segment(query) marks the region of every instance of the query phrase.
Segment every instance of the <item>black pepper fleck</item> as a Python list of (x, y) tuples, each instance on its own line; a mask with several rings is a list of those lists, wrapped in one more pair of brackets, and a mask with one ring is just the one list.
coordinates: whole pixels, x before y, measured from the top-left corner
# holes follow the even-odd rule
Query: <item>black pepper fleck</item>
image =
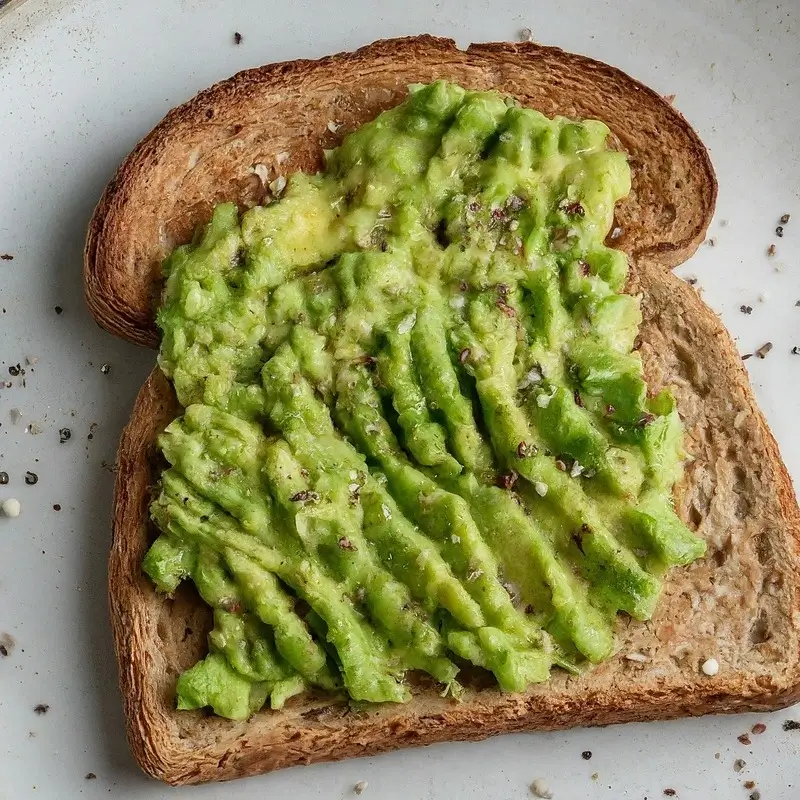
[(769, 352), (773, 349), (773, 345), (771, 342), (767, 342), (755, 351), (755, 355), (760, 359), (764, 359)]
[(498, 298), (496, 302), (497, 307), (507, 316), (511, 318), (516, 317), (516, 311), (513, 307), (509, 305), (502, 299)]
[(562, 209), (567, 215), (583, 217), (585, 214), (585, 209), (579, 201), (575, 201), (562, 206)]
[(365, 354), (354, 359), (354, 363), (358, 365), (362, 365), (370, 369), (374, 368), (377, 362), (374, 356), (369, 355)]
[(295, 502), (316, 502), (320, 499), (318, 493), (310, 490), (301, 490), (290, 497), (290, 501)]
[(235, 32), (234, 35), (234, 41), (236, 45), (240, 45), (241, 44), (243, 40), (243, 36), (239, 32)]
[(50, 707), (48, 704), (37, 704), (33, 710), (37, 715), (41, 715), (47, 713)]
[(793, 720), (788, 720), (783, 723), (782, 728), (785, 732), (800, 730), (800, 722)]
[(740, 311), (744, 314), (749, 315), (752, 313), (753, 309), (751, 306), (747, 305), (741, 305), (740, 307)]
[(581, 757), (585, 760), (590, 760), (592, 757), (592, 752), (588, 750), (581, 752)]
[(219, 605), (226, 611), (232, 614), (240, 614), (242, 611), (242, 605), (240, 601), (234, 598), (224, 598)]
[(35, 485), (39, 479), (37, 474), (31, 471), (26, 471), (24, 478), (26, 485)]
[(57, 503), (53, 505), (53, 510), (59, 512), (57, 511), (61, 511), (61, 505)]
[(779, 225), (775, 230), (776, 235), (780, 238), (784, 237), (783, 236), (784, 232), (783, 226)]
[(673, 797), (677, 795), (677, 791), (671, 788), (668, 788), (663, 790), (663, 794), (666, 796)]
[(0, 472), (0, 485), (5, 485), (9, 483), (9, 477), (7, 472), (3, 471), (4, 472)]
[(795, 354), (796, 355), (800, 354), (800, 348), (796, 347), (798, 346), (793, 346), (791, 349), (791, 354)]
[(63, 312), (63, 308), (61, 306), (57, 305), (54, 308), (55, 313), (59, 315)]
[(105, 363), (101, 365), (100, 370), (102, 374), (107, 374), (109, 373), (111, 368), (109, 364)]
[(497, 481), (497, 485), (501, 488), (508, 490), (512, 489), (516, 483), (518, 478), (518, 473), (513, 470), (509, 470), (500, 474)]
[(96, 774), (92, 772), (90, 772), (86, 774), (85, 779), (88, 780), (93, 780), (97, 778)]
[(71, 437), (71, 430), (68, 428), (61, 428), (59, 431), (59, 442), (62, 444), (68, 441)]
[(0, 260), (5, 260), (9, 261), (14, 259), (14, 256), (10, 254), (6, 253), (1, 255), (0, 256)]
[(7, 633), (0, 633), (0, 656), (4, 657), (8, 657), (14, 649), (16, 643), (13, 637)]

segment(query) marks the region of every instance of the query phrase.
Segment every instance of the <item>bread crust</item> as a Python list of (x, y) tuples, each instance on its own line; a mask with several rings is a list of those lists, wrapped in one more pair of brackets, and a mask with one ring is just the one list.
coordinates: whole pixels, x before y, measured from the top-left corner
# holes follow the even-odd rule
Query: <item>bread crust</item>
[[(713, 211), (717, 185), (705, 150), (686, 121), (656, 94), (609, 66), (538, 45), (484, 44), (460, 51), (448, 40), (420, 37), (380, 42), (350, 54), (252, 69), (216, 86), (169, 114), (123, 164), (95, 211), (86, 245), (86, 296), (97, 322), (132, 342), (155, 345), (150, 302), (159, 260), (173, 240), (186, 239), (219, 199), (237, 199), (242, 207), (261, 198), (248, 168), (256, 163), (275, 164), (278, 153), (289, 153), (284, 171), (318, 168), (321, 149), (400, 99), (406, 83), (447, 77), (474, 88), (496, 87), (547, 113), (603, 118), (634, 162), (634, 190), (617, 215), (624, 232), (614, 243), (631, 255), (631, 291), (643, 293), (642, 357), (651, 389), (671, 386), (686, 426), (688, 448), (694, 458), (675, 494), (680, 517), (708, 541), (708, 557), (671, 573), (652, 621), (619, 620), (616, 655), (590, 672), (576, 677), (557, 670), (550, 681), (520, 694), (503, 694), (481, 676), (468, 676), (462, 703), (440, 697), (435, 686), (420, 679), (407, 706), (385, 705), (353, 713), (340, 697), (294, 697), (280, 713), (263, 712), (242, 723), (174, 709), (175, 678), (203, 654), (210, 615), (188, 586), (170, 600), (158, 595), (140, 567), (151, 536), (147, 509), (157, 472), (154, 439), (179, 409), (168, 380), (156, 369), (140, 392), (119, 447), (109, 579), (111, 617), (131, 748), (144, 771), (173, 785), (235, 778), (298, 764), (372, 754), (401, 747), (450, 740), (476, 740), (500, 733), (783, 707), (800, 699), (800, 518), (792, 485), (729, 335), (694, 290), (666, 269), (688, 258), (702, 240)], [(705, 677), (699, 666), (711, 656), (723, 666), (717, 677)], [(274, 107), (279, 120), (274, 129), (254, 119)], [(334, 135), (326, 128), (329, 119), (345, 126)]]

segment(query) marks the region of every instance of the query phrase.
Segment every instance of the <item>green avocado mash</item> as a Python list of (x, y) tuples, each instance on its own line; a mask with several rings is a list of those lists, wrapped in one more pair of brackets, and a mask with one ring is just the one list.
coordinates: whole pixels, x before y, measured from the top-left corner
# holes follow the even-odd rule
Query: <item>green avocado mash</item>
[(666, 569), (702, 556), (705, 545), (682, 524), (672, 508), (671, 489), (681, 473), (682, 425), (668, 392), (649, 398), (634, 340), (641, 320), (638, 299), (625, 293), (627, 257), (604, 244), (616, 204), (631, 188), (626, 156), (606, 148), (606, 125), (545, 117), (493, 92), (470, 92), (447, 82), (412, 87), (409, 99), (348, 136), (327, 158), (324, 173), (292, 175), (281, 198), (240, 215), (234, 205), (219, 205), (203, 234), (166, 259), (160, 366), (173, 383), (184, 412), (158, 439), (167, 462), (151, 514), (161, 533), (145, 557), (144, 570), (165, 594), (189, 578), (214, 614), (208, 657), (178, 678), (178, 708), (212, 707), (216, 713), (237, 720), (313, 687), (343, 691), (354, 701), (406, 701), (411, 695), (403, 676), (410, 669), (426, 672), (457, 697), (459, 669), (466, 661), (492, 672), (502, 690), (515, 692), (547, 679), (554, 665), (573, 671), (610, 656), (617, 611), (643, 621), (652, 614)]

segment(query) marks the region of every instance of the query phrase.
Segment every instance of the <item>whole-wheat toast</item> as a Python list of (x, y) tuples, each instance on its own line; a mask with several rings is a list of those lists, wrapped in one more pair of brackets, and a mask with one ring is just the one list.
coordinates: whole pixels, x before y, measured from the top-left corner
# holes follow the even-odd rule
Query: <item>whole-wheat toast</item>
[[(263, 712), (242, 723), (173, 708), (176, 676), (203, 656), (211, 615), (190, 588), (181, 588), (172, 600), (159, 595), (140, 569), (152, 533), (148, 523), (149, 488), (156, 477), (153, 440), (179, 410), (168, 381), (156, 370), (142, 389), (120, 444), (109, 582), (111, 613), (130, 743), (144, 770), (174, 785), (233, 778), (300, 763), (336, 759), (445, 740), (483, 738), (497, 733), (779, 707), (800, 699), (800, 512), (775, 442), (756, 404), (740, 359), (725, 329), (692, 289), (667, 270), (688, 258), (703, 238), (714, 208), (716, 182), (706, 151), (686, 121), (658, 95), (612, 67), (556, 49), (527, 44), (481, 44), (462, 52), (449, 40), (419, 37), (379, 42), (353, 53), (251, 69), (215, 86), (170, 113), (121, 166), (92, 218), (85, 254), (86, 297), (98, 323), (129, 340), (154, 346), (158, 340), (153, 320), (161, 257), (209, 217), (213, 203), (233, 199), (245, 207), (261, 200), (265, 188), (253, 165), (266, 164), (283, 172), (319, 169), (323, 150), (403, 97), (407, 84), (445, 77), (469, 88), (496, 88), (547, 114), (600, 118), (610, 126), (617, 146), (629, 153), (634, 190), (618, 208), (615, 244), (631, 256), (630, 291), (643, 293), (642, 356), (650, 389), (671, 386), (685, 424), (691, 460), (676, 493), (676, 507), (684, 521), (709, 543), (706, 559), (670, 573), (653, 619), (643, 624), (620, 618), (615, 657), (577, 678), (562, 671), (523, 694), (502, 694), (484, 675), (467, 676), (461, 703), (440, 697), (436, 686), (419, 678), (410, 704), (377, 707), (354, 713), (341, 698), (307, 695), (291, 700), (281, 712)], [(713, 656), (722, 666), (717, 676), (705, 676), (699, 666)]]

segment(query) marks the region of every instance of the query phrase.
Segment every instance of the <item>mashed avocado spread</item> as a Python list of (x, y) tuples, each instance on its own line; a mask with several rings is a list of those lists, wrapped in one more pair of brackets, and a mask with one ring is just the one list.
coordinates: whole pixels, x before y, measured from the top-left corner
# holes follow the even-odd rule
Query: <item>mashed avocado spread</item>
[(665, 570), (701, 557), (705, 545), (682, 524), (672, 508), (671, 489), (681, 473), (682, 427), (670, 393), (649, 396), (634, 341), (641, 318), (638, 299), (625, 293), (627, 257), (604, 244), (616, 202), (630, 191), (630, 173), (624, 154), (606, 148), (607, 127), (599, 121), (551, 120), (498, 94), (440, 82), (412, 87), (408, 100), (347, 136), (318, 175), (293, 174), (280, 198), (240, 215), (234, 204), (219, 205), (203, 234), (166, 259), (160, 364), (185, 410), (158, 439), (167, 462), (150, 512), (161, 533), (145, 557), (144, 570), (165, 594), (189, 578), (214, 614), (208, 656), (178, 678), (178, 708), (211, 706), (218, 715), (243, 720), (268, 702), (273, 709), (310, 687), (341, 691), (357, 702), (408, 701), (407, 670), (422, 670), (458, 697), (458, 670), (467, 662), (492, 672), (502, 690), (514, 693), (547, 679), (553, 665), (572, 671), (610, 656), (617, 611), (643, 621), (653, 613)]

